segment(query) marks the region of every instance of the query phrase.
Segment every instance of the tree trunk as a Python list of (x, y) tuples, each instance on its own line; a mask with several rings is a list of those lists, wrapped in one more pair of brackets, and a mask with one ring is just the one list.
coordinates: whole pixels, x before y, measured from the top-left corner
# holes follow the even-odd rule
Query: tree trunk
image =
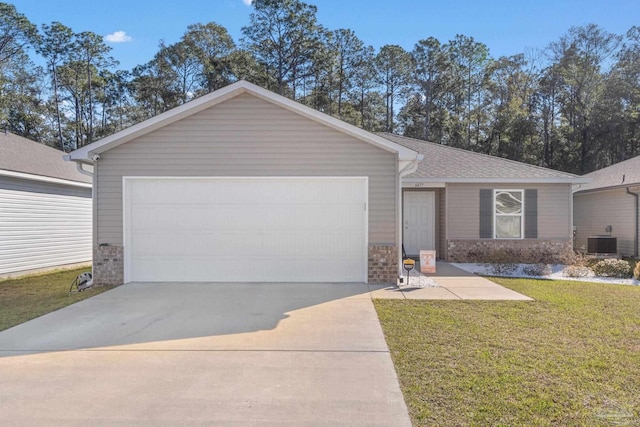
[(56, 65), (52, 65), (53, 80), (54, 86), (54, 100), (56, 111), (56, 118), (60, 150), (65, 151), (64, 143), (61, 128), (61, 119), (59, 105), (58, 89), (57, 76), (57, 70), (55, 66)]
[(88, 144), (92, 143), (93, 139), (93, 110), (92, 87), (92, 79), (90, 63), (88, 60), (87, 65), (88, 87), (88, 101), (89, 115), (88, 119), (89, 123), (89, 127), (88, 138), (87, 142)]
[(589, 134), (589, 128), (585, 123), (581, 133), (582, 141), (581, 147), (580, 170), (581, 174), (587, 173), (589, 168), (588, 161), (588, 148), (589, 140), (588, 142)]

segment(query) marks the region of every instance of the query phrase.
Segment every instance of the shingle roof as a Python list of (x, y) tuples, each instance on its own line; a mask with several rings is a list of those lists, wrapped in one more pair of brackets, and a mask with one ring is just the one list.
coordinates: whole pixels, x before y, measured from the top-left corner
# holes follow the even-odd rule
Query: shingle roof
[(584, 191), (615, 187), (623, 186), (636, 185), (640, 185), (640, 156), (635, 157), (587, 174), (583, 176), (591, 178), (591, 182), (581, 186), (579, 192)]
[(9, 133), (0, 132), (0, 170), (3, 170), (79, 182), (86, 183), (91, 183), (91, 177), (78, 172), (75, 163), (64, 161), (62, 157), (65, 153), (37, 142)]
[(457, 182), (491, 181), (504, 182), (508, 181), (515, 182), (584, 182), (584, 178), (571, 174), (497, 157), (473, 152), (466, 150), (401, 136), (385, 133), (378, 133), (383, 137), (424, 154), (424, 159), (414, 173), (407, 175), (404, 179), (408, 181)]

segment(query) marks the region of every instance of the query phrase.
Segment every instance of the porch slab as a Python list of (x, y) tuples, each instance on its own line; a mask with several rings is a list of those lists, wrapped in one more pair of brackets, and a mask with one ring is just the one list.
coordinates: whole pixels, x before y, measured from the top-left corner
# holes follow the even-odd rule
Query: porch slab
[(434, 280), (438, 285), (453, 289), (464, 288), (480, 288), (484, 289), (491, 288), (500, 289), (498, 288), (503, 288), (502, 286), (485, 278), (477, 276), (473, 277), (461, 276), (463, 277), (453, 277), (449, 276), (447, 277), (433, 277)]
[[(444, 262), (438, 262), (436, 268), (436, 274), (421, 275), (421, 277), (431, 279), (437, 286), (413, 287), (381, 286), (369, 285), (369, 292), (372, 299), (401, 299), (424, 300), (487, 300), (498, 301), (502, 300), (517, 301), (532, 301), (533, 299), (527, 296), (506, 288), (483, 277), (475, 275)], [(411, 279), (415, 284), (415, 279), (420, 279), (412, 274)]]
[(405, 299), (418, 300), (458, 300), (462, 298), (455, 294), (445, 287), (430, 287), (428, 288), (411, 288), (405, 289), (401, 292), (405, 297)]

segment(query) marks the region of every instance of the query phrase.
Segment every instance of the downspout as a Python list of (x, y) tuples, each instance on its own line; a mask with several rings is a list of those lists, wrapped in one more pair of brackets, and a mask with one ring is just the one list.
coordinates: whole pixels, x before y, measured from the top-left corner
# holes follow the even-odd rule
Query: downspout
[[(94, 174), (93, 173), (83, 169), (82, 167), (82, 163), (77, 161), (76, 162), (76, 167), (79, 173), (89, 176), (93, 178)], [(72, 161), (71, 156), (70, 154), (66, 154), (62, 156), (62, 157), (64, 161)]]
[(639, 202), (640, 194), (630, 191), (628, 186), (626, 188), (627, 194), (634, 196), (635, 200), (635, 223), (634, 246), (634, 257), (637, 258), (638, 256), (638, 238), (639, 228), (638, 226), (640, 218), (640, 214), (639, 210), (640, 204)]
[[(95, 248), (97, 247), (97, 220), (96, 222), (97, 209), (96, 186), (94, 177), (97, 165), (97, 161), (100, 157), (93, 157), (94, 163), (93, 161), (94, 172), (90, 172), (86, 170), (82, 167), (83, 162), (75, 161), (78, 172), (85, 175), (90, 176), (92, 179), (91, 191), (92, 195), (92, 247)], [(70, 154), (67, 154), (62, 157), (66, 161), (72, 161)], [(94, 261), (93, 257), (96, 255), (94, 253), (91, 260)], [(93, 268), (94, 263), (92, 262), (92, 272), (94, 267)]]
[(402, 277), (402, 263), (403, 227), (403, 206), (402, 200), (403, 192), (402, 179), (403, 177), (416, 171), (420, 163), (424, 158), (424, 154), (418, 154), (415, 159), (406, 164), (398, 173), (398, 192), (396, 204), (398, 213), (397, 228), (398, 237), (397, 240), (399, 244), (397, 249), (398, 251), (397, 255), (398, 267), (398, 277)]
[[(78, 162), (76, 162), (77, 171), (85, 175), (89, 176), (93, 178), (94, 174), (94, 173), (87, 171), (82, 168), (82, 163)], [(92, 185), (93, 187), (93, 182)]]

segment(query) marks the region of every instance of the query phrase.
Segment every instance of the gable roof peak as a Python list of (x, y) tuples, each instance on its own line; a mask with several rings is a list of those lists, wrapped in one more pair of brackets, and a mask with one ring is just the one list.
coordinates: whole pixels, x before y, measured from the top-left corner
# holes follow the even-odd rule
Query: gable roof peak
[(318, 111), (285, 97), (258, 86), (245, 80), (241, 80), (155, 116), (79, 149), (70, 153), (69, 160), (90, 163), (93, 155), (101, 153), (146, 134), (221, 103), (244, 93), (248, 93), (252, 95), (314, 121), (393, 153), (397, 153), (400, 160), (414, 161), (418, 152), (407, 147), (374, 134)]

